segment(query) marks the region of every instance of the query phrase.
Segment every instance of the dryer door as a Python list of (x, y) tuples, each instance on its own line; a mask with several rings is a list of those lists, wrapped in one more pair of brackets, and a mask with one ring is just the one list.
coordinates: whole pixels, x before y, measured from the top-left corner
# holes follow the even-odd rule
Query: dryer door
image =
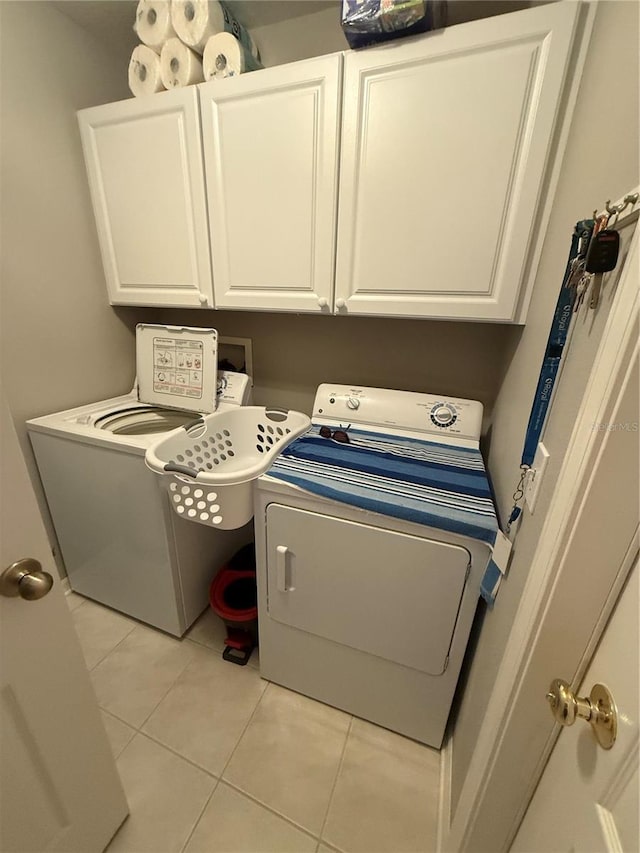
[(267, 510), (267, 565), (268, 611), (272, 619), (290, 626), (433, 675), (440, 675), (445, 669), (471, 555), (462, 547), (272, 503)]

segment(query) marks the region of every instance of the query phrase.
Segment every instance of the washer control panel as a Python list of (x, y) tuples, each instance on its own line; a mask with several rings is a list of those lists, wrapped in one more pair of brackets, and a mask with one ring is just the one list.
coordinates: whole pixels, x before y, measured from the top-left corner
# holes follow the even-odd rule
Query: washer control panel
[(395, 390), (323, 384), (317, 388), (313, 412), (313, 418), (341, 424), (358, 424), (371, 427), (388, 428), (411, 433), (426, 433), (425, 438), (436, 435), (444, 435), (457, 438), (478, 441), (481, 434), (483, 407), (480, 402), (458, 398)]

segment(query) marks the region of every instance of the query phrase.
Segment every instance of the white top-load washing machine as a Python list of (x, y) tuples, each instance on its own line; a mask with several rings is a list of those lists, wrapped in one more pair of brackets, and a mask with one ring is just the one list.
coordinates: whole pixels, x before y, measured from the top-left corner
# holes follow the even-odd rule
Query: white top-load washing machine
[(480, 585), (497, 531), (497, 522), (479, 447), (483, 407), (479, 402), (397, 391), (323, 384), (317, 389), (311, 430), (288, 447), (258, 482), (255, 511), (261, 676), (433, 746), (440, 748), (478, 600)]
[(143, 461), (147, 447), (168, 432), (198, 420), (203, 413), (249, 404), (251, 388), (247, 374), (217, 371), (218, 341), (216, 330), (139, 324), (136, 333), (137, 382), (132, 393), (30, 420), (27, 427), (72, 590), (180, 637), (208, 605), (208, 588), (219, 567), (253, 537), (251, 525), (235, 531), (223, 531), (187, 522), (171, 511), (166, 493)]

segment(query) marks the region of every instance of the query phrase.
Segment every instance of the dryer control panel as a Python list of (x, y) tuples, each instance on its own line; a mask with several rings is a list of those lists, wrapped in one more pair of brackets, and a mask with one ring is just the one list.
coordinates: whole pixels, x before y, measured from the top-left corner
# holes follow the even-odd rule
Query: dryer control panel
[(446, 435), (450, 440), (454, 438), (479, 441), (482, 425), (483, 407), (480, 402), (458, 398), (387, 389), (325, 384), (318, 386), (314, 403), (313, 419), (323, 421), (374, 427), (408, 433), (424, 433), (426, 438), (436, 435)]

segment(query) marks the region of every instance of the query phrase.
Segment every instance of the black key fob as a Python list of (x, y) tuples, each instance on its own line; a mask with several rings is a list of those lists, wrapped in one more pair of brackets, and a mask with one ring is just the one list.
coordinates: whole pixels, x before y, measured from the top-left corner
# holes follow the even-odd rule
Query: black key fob
[(604, 273), (614, 270), (618, 260), (620, 239), (619, 234), (616, 230), (610, 229), (604, 229), (595, 234), (591, 240), (587, 252), (585, 262), (585, 271), (588, 273)]

